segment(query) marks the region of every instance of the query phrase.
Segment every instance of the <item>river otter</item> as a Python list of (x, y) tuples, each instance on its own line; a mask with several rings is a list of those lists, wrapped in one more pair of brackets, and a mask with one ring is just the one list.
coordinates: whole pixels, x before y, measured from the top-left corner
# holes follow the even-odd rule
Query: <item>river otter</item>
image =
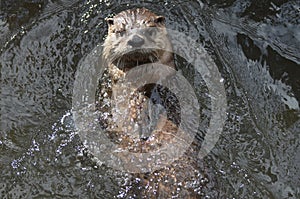
[[(106, 19), (108, 26), (108, 35), (104, 42), (103, 55), (103, 60), (106, 66), (106, 71), (100, 81), (98, 109), (102, 112), (100, 119), (102, 127), (106, 129), (112, 140), (114, 139), (122, 148), (133, 152), (142, 153), (157, 149), (164, 142), (168, 142), (172, 145), (172, 140), (176, 137), (176, 133), (180, 122), (164, 113), (158, 114), (154, 122), (152, 120), (148, 102), (155, 88), (164, 102), (160, 104), (169, 108), (164, 107), (167, 112), (175, 112), (177, 116), (176, 107), (177, 103), (171, 106), (175, 98), (170, 99), (165, 96), (169, 96), (167, 89), (162, 88), (157, 85), (148, 85), (138, 88), (123, 86), (117, 83), (124, 78), (128, 72), (135, 67), (145, 64), (153, 64), (153, 68), (158, 67), (162, 64), (169, 66), (172, 70), (163, 71), (163, 76), (172, 76), (175, 68), (171, 42), (170, 42), (165, 25), (165, 18), (155, 14), (144, 8), (137, 8), (124, 11), (111, 18)], [(169, 198), (176, 196), (180, 198), (196, 198), (197, 194), (193, 190), (198, 190), (203, 184), (199, 185), (202, 174), (197, 169), (195, 161), (190, 156), (185, 155), (174, 161), (173, 164), (167, 166), (161, 170), (146, 174), (133, 174), (136, 179), (140, 179), (138, 185), (130, 184), (131, 190), (136, 196), (139, 191), (142, 198)], [(105, 99), (108, 95), (116, 101), (115, 104), (123, 104), (117, 107), (124, 112), (118, 115), (119, 110), (114, 109)], [(137, 134), (141, 132), (141, 128), (146, 128), (150, 133), (146, 135)], [(125, 103), (118, 101), (119, 96)], [(112, 95), (117, 92), (117, 96)]]
[[(165, 17), (157, 15), (144, 8), (138, 8), (136, 9), (126, 10), (116, 15), (115, 17), (106, 19), (108, 26), (108, 35), (104, 42), (103, 59), (108, 67), (108, 73), (112, 80), (113, 93), (123, 93), (127, 90), (127, 99), (129, 99), (132, 107), (129, 111), (130, 116), (127, 122), (124, 121), (124, 111), (122, 115), (118, 115), (116, 110), (114, 115), (115, 125), (111, 129), (114, 131), (123, 131), (126, 129), (132, 131), (137, 124), (142, 122), (141, 120), (145, 119), (146, 116), (141, 113), (141, 105), (146, 99), (140, 94), (153, 91), (153, 85), (148, 85), (142, 88), (139, 88), (139, 92), (134, 92), (134, 89), (130, 88), (121, 88), (122, 85), (114, 86), (116, 82), (123, 78), (128, 70), (141, 65), (151, 63), (156, 67), (155, 63), (163, 64), (174, 68), (174, 60), (172, 52), (172, 46), (169, 40), (165, 26)], [(161, 71), (165, 77), (172, 74), (171, 70)], [(126, 107), (127, 100), (121, 99)], [(139, 116), (143, 118), (138, 122), (136, 121)], [(174, 128), (170, 122), (169, 127)], [(130, 122), (133, 118), (136, 122)], [(157, 76), (157, 81), (159, 80), (159, 76)], [(129, 96), (131, 92), (131, 99)], [(144, 124), (138, 126), (144, 126)], [(138, 128), (137, 131), (141, 131)], [(130, 133), (131, 135), (135, 133)]]
[(121, 75), (129, 69), (137, 65), (141, 65), (147, 63), (153, 63), (157, 62), (174, 68), (174, 61), (172, 51), (172, 46), (169, 40), (165, 26), (165, 18), (157, 15), (144, 8), (138, 8), (136, 9), (126, 10), (116, 15), (115, 17), (106, 19), (109, 27), (108, 30), (108, 35), (105, 40), (103, 54), (104, 60), (108, 62), (109, 70), (113, 77), (119, 79), (118, 75)]

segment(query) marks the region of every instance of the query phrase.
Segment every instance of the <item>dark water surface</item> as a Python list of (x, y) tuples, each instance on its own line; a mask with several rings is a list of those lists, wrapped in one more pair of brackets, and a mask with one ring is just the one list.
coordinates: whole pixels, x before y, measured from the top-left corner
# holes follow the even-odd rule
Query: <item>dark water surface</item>
[(165, 16), (168, 28), (183, 32), (203, 44), (216, 63), (224, 79), (228, 102), (227, 119), (222, 134), (214, 149), (201, 162), (205, 167), (209, 185), (199, 191), (204, 198), (300, 198), (300, 113), (299, 109), (300, 93), (300, 1), (279, 0), (275, 1), (210, 0), (202, 1), (71, 1), (63, 0), (57, 1), (35, 0), (16, 1), (2, 0), (0, 4), (0, 135), (0, 198), (138, 198), (134, 194), (126, 192), (126, 188), (119, 186), (127, 183), (129, 190), (128, 175), (97, 164), (84, 152), (80, 139), (76, 136), (71, 116), (73, 84), (78, 65), (91, 50), (104, 40), (107, 29), (104, 19), (108, 15), (117, 13), (128, 8), (143, 6)]

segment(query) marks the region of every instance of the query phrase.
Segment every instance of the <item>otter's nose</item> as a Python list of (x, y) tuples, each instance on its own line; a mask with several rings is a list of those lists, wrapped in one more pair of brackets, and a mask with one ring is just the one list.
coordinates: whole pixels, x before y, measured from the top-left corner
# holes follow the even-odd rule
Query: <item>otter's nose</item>
[(144, 39), (137, 35), (135, 35), (131, 38), (132, 39), (128, 41), (128, 45), (132, 46), (133, 47), (139, 47), (143, 45), (145, 41)]

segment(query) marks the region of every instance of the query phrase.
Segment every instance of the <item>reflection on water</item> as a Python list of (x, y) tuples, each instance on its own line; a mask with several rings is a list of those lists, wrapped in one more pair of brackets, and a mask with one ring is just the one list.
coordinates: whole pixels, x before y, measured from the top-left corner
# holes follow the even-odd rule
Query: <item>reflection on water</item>
[[(102, 42), (106, 32), (105, 17), (131, 7), (144, 6), (158, 13), (166, 16), (168, 28), (184, 32), (203, 44), (214, 59), (224, 77), (228, 103), (227, 120), (220, 138), (213, 151), (203, 160), (198, 160), (199, 168), (208, 177), (199, 191), (203, 197), (212, 198), (300, 198), (299, 175), (300, 160), (299, 137), (300, 128), (299, 111), (300, 89), (299, 85), (300, 68), (299, 1), (258, 1), (248, 2), (236, 0), (224, 1), (164, 1), (149, 2), (145, 1), (77, 1), (60, 1), (0, 1), (0, 67), (1, 71), (0, 108), (0, 166), (1, 170), (0, 191), (1, 198), (102, 198), (106, 197), (135, 198), (139, 193), (138, 183), (131, 179), (130, 175), (113, 170), (97, 163), (83, 147), (79, 138), (75, 133), (71, 115), (73, 83), (77, 68), (85, 56), (98, 44)], [(183, 70), (187, 77), (194, 74)], [(193, 80), (197, 86), (197, 77)]]

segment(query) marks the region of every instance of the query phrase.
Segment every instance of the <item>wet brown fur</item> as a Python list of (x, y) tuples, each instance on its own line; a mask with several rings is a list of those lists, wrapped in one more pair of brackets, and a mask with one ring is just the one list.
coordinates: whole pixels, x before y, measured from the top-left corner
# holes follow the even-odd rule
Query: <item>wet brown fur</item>
[[(165, 24), (165, 18), (155, 14), (144, 8), (137, 8), (124, 11), (111, 18), (106, 19), (108, 26), (108, 35), (104, 43), (103, 59), (108, 67), (108, 72), (112, 79), (112, 88), (114, 83), (123, 78), (128, 70), (135, 66), (147, 63), (160, 63), (174, 68), (174, 60), (172, 52), (172, 46), (168, 36)], [(136, 177), (141, 178), (141, 184), (144, 188), (142, 192), (142, 198), (169, 198), (177, 193), (179, 188), (172, 183), (183, 182), (180, 191), (185, 190), (180, 194), (185, 193), (180, 197), (189, 198), (196, 198), (194, 192), (184, 188), (185, 176), (192, 176), (189, 180), (193, 181), (197, 180), (194, 173), (197, 173), (190, 158), (186, 156), (176, 160), (181, 168), (170, 165), (163, 169), (150, 174), (134, 174)], [(122, 131), (117, 131), (117, 136), (123, 140), (119, 143), (124, 149), (129, 150), (133, 148), (133, 152), (147, 152), (158, 146), (163, 142), (167, 142), (171, 143), (174, 138), (178, 129), (176, 125), (162, 116), (160, 121), (152, 134), (152, 141), (150, 140), (136, 143), (127, 135), (122, 134)], [(146, 40), (145, 45), (131, 53), (132, 49), (128, 47), (128, 42), (134, 34)], [(131, 112), (131, 118), (137, 119), (136, 115), (140, 113), (137, 107), (142, 107), (143, 96), (137, 93), (138, 97), (134, 100)], [(149, 28), (155, 28), (156, 33), (151, 41), (144, 36), (142, 30), (146, 30)], [(115, 88), (119, 90), (124, 88)], [(160, 123), (165, 124), (162, 127)], [(149, 44), (151, 48), (147, 48)], [(160, 49), (155, 49), (156, 46)], [(146, 49), (141, 48), (146, 47)]]
[[(174, 64), (172, 50), (172, 46), (169, 40), (167, 31), (165, 25), (165, 19), (163, 16), (159, 16), (144, 8), (138, 8), (136, 9), (126, 10), (116, 15), (112, 18), (107, 18), (106, 20), (108, 24), (108, 35), (104, 43), (103, 58), (107, 63), (111, 72), (114, 76), (123, 74), (119, 69), (126, 71), (126, 68), (129, 68), (146, 63), (160, 63), (174, 68)], [(133, 49), (128, 45), (128, 41), (135, 35), (139, 36), (145, 40), (145, 44), (141, 48)], [(152, 31), (154, 35), (147, 37), (145, 36), (148, 31)]]

